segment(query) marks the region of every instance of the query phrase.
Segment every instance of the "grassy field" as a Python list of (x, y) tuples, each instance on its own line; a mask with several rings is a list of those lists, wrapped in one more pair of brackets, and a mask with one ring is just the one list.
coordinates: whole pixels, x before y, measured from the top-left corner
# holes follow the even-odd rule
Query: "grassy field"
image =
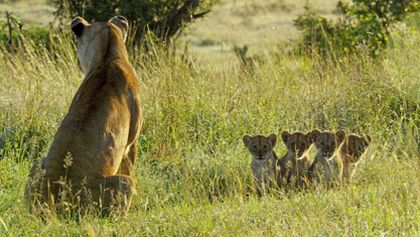
[[(420, 29), (417, 16), (409, 27), (399, 27), (394, 36), (394, 45), (381, 57), (374, 60), (367, 57), (343, 58), (338, 63), (334, 60), (310, 58), (287, 54), (272, 45), (277, 42), (274, 36), (269, 42), (258, 44), (260, 34), (252, 35), (255, 30), (243, 30), (250, 40), (242, 37), (226, 40), (230, 44), (248, 44), (263, 51), (270, 51), (251, 67), (241, 67), (229, 48), (213, 56), (207, 46), (199, 47), (199, 36), (216, 41), (219, 37), (211, 33), (218, 30), (201, 28), (202, 33), (187, 32), (182, 41), (197, 45), (197, 51), (191, 53), (191, 65), (177, 57), (173, 58), (159, 52), (149, 58), (131, 59), (141, 82), (145, 122), (139, 142), (140, 152), (136, 170), (137, 192), (128, 216), (103, 219), (88, 215), (79, 222), (59, 217), (52, 217), (44, 221), (28, 213), (23, 203), (23, 189), (29, 169), (33, 161), (46, 155), (53, 136), (67, 110), (70, 102), (81, 81), (71, 40), (64, 38), (55, 42), (56, 53), (29, 46), (27, 51), (14, 54), (0, 51), (0, 236), (236, 236), (420, 236), (420, 67), (418, 61), (420, 57)], [(348, 132), (366, 133), (372, 135), (373, 141), (350, 186), (333, 190), (320, 189), (301, 193), (279, 193), (258, 198), (254, 190), (250, 165), (251, 158), (241, 141), (242, 134), (269, 133), (279, 134), (284, 130), (310, 130), (315, 128), (334, 130), (341, 128)], [(246, 4), (242, 1), (222, 2), (219, 11), (223, 12), (234, 4)], [(219, 19), (216, 11), (210, 17), (193, 27), (203, 26)], [(285, 146), (279, 142), (275, 149), (280, 156), (285, 153)], [(214, 64), (200, 59), (200, 54), (220, 63)], [(266, 6), (258, 1), (249, 1), (261, 6)]]

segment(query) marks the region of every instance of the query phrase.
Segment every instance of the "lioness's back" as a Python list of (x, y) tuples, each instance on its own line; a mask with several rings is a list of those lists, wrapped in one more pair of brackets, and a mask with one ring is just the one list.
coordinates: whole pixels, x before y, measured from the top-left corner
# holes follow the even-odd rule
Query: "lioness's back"
[[(133, 111), (139, 117), (140, 110), (130, 111), (133, 108), (138, 108), (140, 103), (138, 96), (139, 86), (134, 72), (132, 68), (126, 60), (120, 58), (108, 60), (104, 65), (99, 67), (84, 79), (72, 102), (68, 112), (57, 132), (55, 140), (58, 142), (59, 150), (66, 150), (66, 153), (73, 159), (73, 163), (79, 163), (77, 167), (81, 166), (87, 169), (75, 169), (69, 168), (69, 175), (86, 176), (87, 170), (95, 170), (98, 175), (114, 175), (125, 151), (128, 140), (131, 143), (133, 139), (129, 137), (130, 122)], [(59, 164), (66, 156), (52, 158)], [(61, 156), (64, 152), (59, 152)]]
[[(28, 182), (26, 195), (28, 199), (36, 199), (37, 192), (55, 196), (61, 196), (58, 191), (61, 178), (65, 177), (72, 186), (72, 195), (79, 195), (81, 202), (85, 204), (94, 203), (105, 206), (104, 213), (109, 213), (109, 208), (114, 205), (121, 205), (126, 210), (130, 205), (131, 196), (134, 189), (134, 182), (132, 176), (137, 153), (136, 139), (140, 131), (142, 119), (139, 95), (139, 86), (134, 71), (129, 63), (124, 41), (128, 27), (126, 19), (122, 17), (116, 17), (107, 22), (88, 24), (83, 18), (76, 18), (72, 23), (72, 29), (77, 37), (79, 43), (78, 52), (79, 66), (86, 75), (74, 97), (67, 114), (63, 120), (55, 136), (48, 155), (40, 164), (39, 169), (34, 168), (30, 175), (30, 179), (37, 172), (46, 172), (43, 178), (34, 182)], [(42, 203), (54, 199), (43, 197)], [(118, 193), (122, 193), (126, 198), (118, 198)], [(52, 192), (46, 192), (44, 188), (49, 188)], [(86, 197), (92, 198), (90, 202)]]

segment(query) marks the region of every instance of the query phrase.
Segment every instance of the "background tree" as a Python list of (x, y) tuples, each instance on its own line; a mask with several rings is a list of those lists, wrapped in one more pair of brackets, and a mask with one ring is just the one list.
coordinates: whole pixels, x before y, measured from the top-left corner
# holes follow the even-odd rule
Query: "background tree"
[(332, 52), (339, 53), (356, 53), (361, 49), (367, 51), (373, 55), (378, 55), (383, 48), (388, 44), (393, 23), (400, 21), (410, 12), (418, 11), (420, 8), (417, 0), (353, 0), (350, 2), (339, 1), (337, 5), (337, 10), (342, 14), (338, 21), (334, 21), (321, 16), (313, 12), (307, 7), (306, 12), (298, 17), (295, 21), (295, 25), (299, 29), (303, 31), (301, 48), (305, 51), (315, 52), (323, 54)]
[(151, 33), (160, 41), (167, 44), (186, 26), (195, 19), (202, 17), (210, 11), (215, 0), (51, 0), (53, 4), (57, 7), (55, 14), (59, 21), (63, 22), (76, 16), (81, 16), (90, 21), (105, 21), (116, 15), (123, 15), (130, 21), (132, 28), (131, 37), (128, 41), (134, 45), (139, 45), (144, 38), (145, 34)]

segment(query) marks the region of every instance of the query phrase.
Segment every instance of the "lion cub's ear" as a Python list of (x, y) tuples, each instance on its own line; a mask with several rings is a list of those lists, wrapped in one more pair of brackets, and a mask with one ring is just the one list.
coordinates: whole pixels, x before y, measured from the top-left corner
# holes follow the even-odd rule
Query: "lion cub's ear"
[(366, 134), (364, 137), (364, 139), (368, 146), (372, 141), (372, 140), (371, 136), (370, 136)]
[(312, 131), (307, 134), (306, 137), (308, 138), (309, 142), (314, 143), (318, 137), (321, 133), (319, 130), (316, 129)]
[(250, 143), (252, 139), (253, 138), (249, 135), (247, 134), (245, 135), (244, 135), (242, 139), (245, 145), (248, 146)]
[(128, 21), (125, 17), (121, 16), (115, 16), (109, 20), (109, 22), (115, 25), (122, 31), (123, 35), (122, 36), (125, 43), (127, 37), (129, 26)]
[(345, 137), (345, 132), (343, 130), (339, 129), (335, 134), (337, 138), (340, 143), (344, 141)]
[(289, 132), (285, 131), (284, 132), (283, 131), (281, 135), (283, 142), (284, 140), (285, 145), (287, 143), (289, 138), (291, 134)]
[(270, 134), (267, 138), (269, 139), (272, 144), (273, 148), (274, 147), (277, 141), (277, 136), (274, 134)]
[(78, 37), (80, 37), (83, 32), (84, 28), (90, 24), (86, 21), (86, 20), (79, 16), (75, 18), (74, 18), (71, 23), (71, 28), (74, 34)]

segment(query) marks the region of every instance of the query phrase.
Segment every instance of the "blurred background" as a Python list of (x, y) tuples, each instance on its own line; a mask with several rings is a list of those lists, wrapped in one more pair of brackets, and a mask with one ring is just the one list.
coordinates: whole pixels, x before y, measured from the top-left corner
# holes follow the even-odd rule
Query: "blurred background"
[(13, 46), (24, 36), (36, 41), (51, 41), (52, 32), (69, 32), (69, 23), (74, 16), (82, 16), (89, 21), (105, 21), (115, 15), (125, 15), (131, 23), (131, 36), (128, 43), (135, 48), (150, 49), (150, 43), (168, 46), (175, 51), (193, 53), (195, 60), (201, 60), (224, 67), (229, 62), (243, 63), (251, 57), (256, 61), (265, 54), (276, 51), (289, 53), (292, 49), (307, 53), (309, 51), (323, 54), (333, 48), (335, 52), (352, 53), (361, 49), (368, 51), (374, 55), (378, 55), (380, 50), (386, 47), (394, 23), (400, 21), (410, 12), (417, 12), (419, 7), (416, 0), (387, 1), (347, 0), (313, 0), (309, 1), (277, 0), (147, 0), (140, 1), (132, 0), (99, 1), (93, 0), (0, 0), (0, 34), (3, 44)]
[[(305, 6), (310, 7), (312, 11), (329, 18), (337, 17), (336, 0), (319, 0), (305, 1), (283, 0), (230, 0), (210, 1), (198, 1), (198, 7), (190, 12), (207, 12), (204, 16), (193, 21), (184, 23), (173, 37), (178, 48), (183, 49), (187, 47), (199, 58), (214, 63), (218, 63), (223, 54), (226, 58), (235, 61), (235, 54), (232, 48), (245, 46), (249, 48), (249, 54), (257, 54), (268, 48), (280, 46), (286, 47), (298, 38), (299, 32), (294, 25), (294, 21), (301, 14), (305, 13)], [(64, 25), (64, 29), (69, 31), (68, 25), (72, 17), (76, 15), (86, 15), (86, 9), (72, 12), (61, 7), (72, 7), (69, 2), (73, 2), (73, 8), (77, 9), (81, 5), (88, 5), (103, 6), (105, 1), (70, 1), (36, 0), (1, 0), (0, 5), (0, 22), (3, 22), (0, 34), (5, 38), (8, 33), (6, 22), (6, 12), (15, 17), (23, 26), (23, 30), (34, 27), (51, 29), (50, 24), (56, 26), (60, 23)], [(176, 2), (172, 8), (178, 8), (188, 1), (149, 1), (150, 2), (161, 2), (161, 4), (150, 4), (146, 6), (148, 1), (114, 1), (136, 11), (140, 8), (151, 15), (157, 14), (153, 17), (147, 16), (148, 20), (152, 21), (169, 13), (156, 13), (156, 7), (167, 8), (168, 2)], [(105, 21), (109, 14), (98, 9), (96, 13), (88, 13), (86, 19), (95, 20), (94, 15), (101, 14)], [(131, 2), (145, 2), (146, 4), (135, 6), (130, 6)], [(139, 16), (131, 16), (131, 21)], [(132, 13), (127, 14), (121, 13), (126, 16)]]

